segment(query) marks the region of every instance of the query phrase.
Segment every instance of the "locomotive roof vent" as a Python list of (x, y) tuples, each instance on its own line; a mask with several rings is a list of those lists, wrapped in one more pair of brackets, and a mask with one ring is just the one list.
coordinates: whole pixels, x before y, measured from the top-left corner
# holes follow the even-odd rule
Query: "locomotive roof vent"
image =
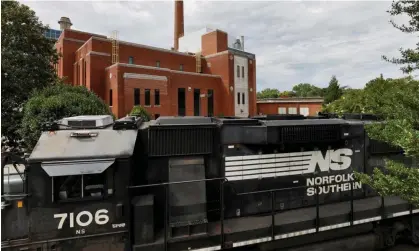
[(262, 120), (304, 120), (305, 118), (305, 116), (300, 114), (268, 114), (266, 115), (255, 116), (251, 118)]
[(348, 120), (379, 120), (379, 117), (373, 114), (369, 114), (355, 113), (346, 113), (344, 114), (343, 114), (342, 118)]
[(175, 116), (161, 116), (155, 121), (155, 125), (187, 125), (210, 124), (214, 123), (210, 117), (194, 116), (177, 117)]
[(89, 128), (106, 127), (114, 123), (112, 116), (108, 115), (85, 115), (83, 116), (77, 116), (64, 118), (62, 119), (60, 124), (63, 125), (75, 128)]

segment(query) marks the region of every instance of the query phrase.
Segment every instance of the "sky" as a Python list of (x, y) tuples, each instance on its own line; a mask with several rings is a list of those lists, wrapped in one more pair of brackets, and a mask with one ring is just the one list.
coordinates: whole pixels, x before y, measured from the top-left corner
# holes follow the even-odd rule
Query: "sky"
[[(353, 88), (361, 88), (370, 80), (382, 74), (386, 78), (404, 77), (399, 66), (386, 62), (380, 56), (399, 56), (399, 48), (415, 48), (418, 39), (415, 35), (403, 33), (390, 24), (389, 20), (393, 19), (398, 23), (406, 23), (407, 17), (392, 17), (386, 11), (391, 7), (391, 1), (204, 1), (184, 0), (185, 34), (207, 27), (217, 28), (226, 32), (233, 36), (245, 36), (245, 50), (256, 55), (257, 75), (257, 91), (267, 88), (276, 88), (281, 91), (290, 90), (298, 83), (308, 83), (325, 88), (334, 74), (341, 85)], [(60, 28), (58, 22), (61, 16), (70, 17), (74, 29), (111, 36), (112, 30), (118, 30), (120, 40), (170, 49), (173, 45), (173, 31), (174, 1), (21, 1), (34, 10), (41, 21), (56, 29)]]

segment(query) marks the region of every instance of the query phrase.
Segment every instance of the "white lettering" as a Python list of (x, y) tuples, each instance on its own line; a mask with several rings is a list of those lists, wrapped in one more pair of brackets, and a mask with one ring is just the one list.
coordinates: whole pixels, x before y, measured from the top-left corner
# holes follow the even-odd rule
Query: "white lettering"
[(58, 225), (58, 229), (62, 229), (64, 222), (67, 217), (67, 213), (62, 213), (60, 214), (54, 214), (54, 218), (61, 218), (61, 219)]
[(353, 153), (352, 149), (346, 148), (341, 149), (333, 150), (327, 150), (324, 157), (321, 151), (317, 151), (312, 154), (307, 173), (314, 173), (317, 165), (318, 165), (321, 172), (326, 172), (330, 170), (338, 171), (346, 169), (350, 167), (351, 163), (351, 157)]
[(125, 223), (122, 223), (118, 224), (112, 224), (112, 228), (121, 228), (125, 227)]
[[(350, 191), (352, 184), (346, 182), (354, 181), (354, 175), (352, 172), (347, 174), (340, 174), (336, 175), (319, 177), (309, 178), (306, 179), (306, 186), (318, 186), (318, 194), (326, 194), (330, 193)], [(306, 193), (307, 191), (307, 196), (312, 196), (316, 194), (316, 187), (308, 187)], [(353, 182), (353, 188), (354, 190), (363, 188), (361, 182)]]
[(76, 234), (81, 235), (85, 234), (86, 230), (85, 232), (85, 229), (80, 229), (82, 230), (76, 230)]
[[(75, 218), (76, 224), (81, 227), (85, 227), (90, 225), (93, 221), (93, 218), (96, 224), (101, 225), (107, 224), (109, 221), (108, 210), (104, 209), (100, 209), (95, 212), (94, 218), (91, 212), (87, 211), (83, 211), (78, 213)], [(54, 214), (54, 218), (60, 218), (59, 224), (58, 225), (58, 229), (62, 229), (67, 218), (69, 215), (69, 227), (72, 228), (74, 227), (74, 213), (72, 212), (70, 213), (66, 213)], [(84, 234), (83, 230), (76, 230), (76, 234)], [(87, 216), (87, 219), (82, 219), (83, 216)]]
[[(76, 217), (76, 221), (78, 225), (84, 227), (90, 225), (93, 220), (93, 217), (91, 213), (87, 211), (83, 211), (79, 213)], [(88, 220), (86, 222), (82, 222), (81, 219), (81, 218), (83, 215), (87, 215), (88, 216)]]
[[(108, 215), (106, 215), (108, 212), (109, 211), (105, 209), (102, 209), (98, 210), (95, 214), (95, 220), (96, 224), (100, 225), (104, 225), (104, 224), (108, 223), (109, 219)], [(102, 215), (100, 214), (103, 213)]]

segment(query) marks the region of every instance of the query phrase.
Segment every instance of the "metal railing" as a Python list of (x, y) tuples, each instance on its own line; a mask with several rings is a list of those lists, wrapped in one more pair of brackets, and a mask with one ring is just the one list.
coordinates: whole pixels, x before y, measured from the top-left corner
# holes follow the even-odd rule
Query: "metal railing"
[[(298, 186), (292, 187), (258, 191), (239, 193), (234, 194), (237, 196), (242, 196), (260, 194), (269, 193), (271, 199), (270, 206), (271, 228), (270, 234), (271, 236), (271, 240), (275, 240), (276, 233), (275, 228), (276, 224), (275, 219), (275, 215), (279, 212), (283, 212), (286, 210), (278, 210), (275, 208), (276, 202), (276, 193), (286, 191), (290, 191), (300, 189), (315, 188), (315, 205), (308, 205), (308, 207), (315, 207), (315, 233), (318, 233), (320, 228), (320, 206), (343, 202), (349, 202), (350, 206), (349, 213), (349, 220), (350, 226), (353, 226), (355, 221), (354, 214), (354, 200), (375, 197), (381, 197), (381, 204), (380, 208), (373, 208), (376, 209), (380, 209), (381, 213), (381, 219), (387, 218), (385, 210), (385, 198), (379, 195), (369, 196), (365, 196), (365, 192), (361, 198), (354, 198), (354, 185), (357, 181), (350, 181), (346, 182), (336, 182), (322, 185), (306, 186)], [(161, 183), (135, 186), (129, 186), (128, 189), (139, 189), (164, 186), (165, 192), (164, 226), (164, 251), (168, 250), (168, 245), (169, 237), (168, 239), (169, 203), (169, 185), (203, 182), (219, 181), (219, 185), (220, 223), (220, 236), (219, 238), (221, 249), (226, 248), (224, 228), (224, 212), (225, 208), (224, 193), (224, 185), (229, 181), (225, 178), (214, 178), (212, 179), (192, 180), (186, 181)], [(340, 184), (340, 185), (350, 183), (350, 197), (344, 200), (320, 203), (320, 192), (319, 187), (327, 185)], [(413, 207), (410, 203), (409, 206), (410, 213), (412, 215)], [(132, 241), (132, 232), (130, 229), (130, 238), (131, 244), (135, 244)], [(295, 208), (291, 208), (290, 210), (295, 210), (300, 208), (299, 206)], [(129, 218), (131, 219), (132, 215), (130, 210)], [(363, 185), (364, 189), (367, 185)]]

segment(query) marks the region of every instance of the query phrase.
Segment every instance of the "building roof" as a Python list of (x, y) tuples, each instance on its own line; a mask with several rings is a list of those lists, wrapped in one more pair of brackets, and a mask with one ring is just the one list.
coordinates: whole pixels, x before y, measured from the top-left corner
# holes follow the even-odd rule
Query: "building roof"
[(258, 98), (257, 103), (323, 103), (324, 101), (324, 99), (320, 97), (290, 97), (288, 98), (277, 98), (259, 99)]

